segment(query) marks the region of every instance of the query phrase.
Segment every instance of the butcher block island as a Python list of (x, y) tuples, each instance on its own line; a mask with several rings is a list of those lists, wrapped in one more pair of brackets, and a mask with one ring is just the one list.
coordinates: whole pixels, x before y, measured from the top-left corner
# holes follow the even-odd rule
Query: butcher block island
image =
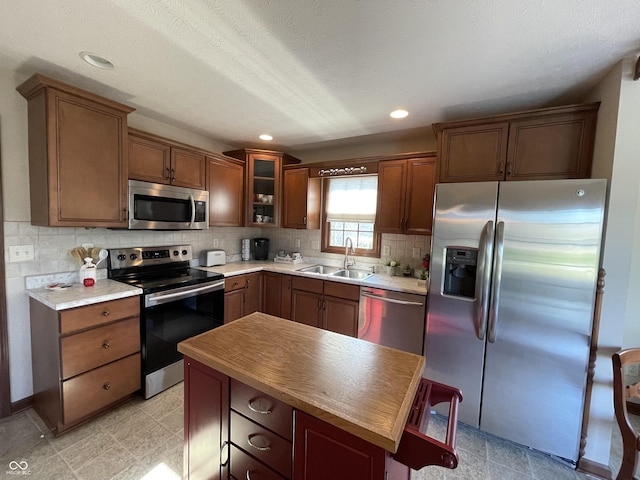
[[(185, 357), (185, 479), (293, 479), (298, 480), (333, 479), (408, 480), (410, 468), (419, 469), (426, 465), (457, 466), (455, 447), (457, 406), (461, 398), (459, 390), (422, 379), (425, 357), (386, 347), (261, 313), (253, 314), (179, 343), (178, 349)], [(446, 439), (440, 441), (424, 435), (431, 405), (450, 401), (449, 422)]]

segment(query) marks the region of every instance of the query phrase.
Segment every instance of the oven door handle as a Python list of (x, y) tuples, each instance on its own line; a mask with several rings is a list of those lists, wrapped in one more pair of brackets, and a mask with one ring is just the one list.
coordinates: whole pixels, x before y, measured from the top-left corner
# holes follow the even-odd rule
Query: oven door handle
[(145, 297), (145, 307), (149, 307), (187, 298), (201, 294), (207, 293), (218, 290), (224, 289), (224, 280), (222, 280), (217, 282), (211, 283), (201, 287), (191, 288), (177, 292), (173, 291), (172, 293), (160, 293), (150, 294)]

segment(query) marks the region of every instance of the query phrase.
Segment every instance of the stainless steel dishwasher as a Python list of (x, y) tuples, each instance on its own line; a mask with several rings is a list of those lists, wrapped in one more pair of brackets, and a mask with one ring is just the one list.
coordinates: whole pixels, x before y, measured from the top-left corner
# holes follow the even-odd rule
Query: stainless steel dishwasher
[(394, 348), (422, 355), (425, 329), (426, 296), (367, 287), (361, 287), (360, 294), (358, 330), (358, 338)]

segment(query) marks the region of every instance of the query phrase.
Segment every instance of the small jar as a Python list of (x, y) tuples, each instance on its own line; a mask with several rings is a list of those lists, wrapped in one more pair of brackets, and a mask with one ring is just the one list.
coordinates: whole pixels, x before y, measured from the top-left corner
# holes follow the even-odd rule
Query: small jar
[(80, 283), (88, 287), (94, 285), (97, 279), (97, 268), (95, 264), (93, 264), (93, 259), (90, 257), (88, 257), (83, 260), (85, 260), (85, 264), (81, 266), (79, 274)]

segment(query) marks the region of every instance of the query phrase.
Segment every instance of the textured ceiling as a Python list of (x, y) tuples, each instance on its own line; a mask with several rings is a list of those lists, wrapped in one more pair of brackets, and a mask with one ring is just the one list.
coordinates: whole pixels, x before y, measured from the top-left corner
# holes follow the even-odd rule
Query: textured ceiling
[[(144, 115), (185, 128), (233, 146), (275, 146), (257, 141), (257, 134), (269, 132), (279, 147), (300, 150), (353, 137), (429, 126), (432, 122), (582, 101), (588, 91), (622, 58), (640, 53), (640, 1), (636, 0), (263, 0), (0, 0), (0, 66), (24, 74), (43, 73), (130, 105)], [(90, 51), (112, 60), (115, 70), (98, 70), (80, 61), (80, 51)], [(404, 120), (389, 119), (388, 112), (401, 106), (412, 113)]]

